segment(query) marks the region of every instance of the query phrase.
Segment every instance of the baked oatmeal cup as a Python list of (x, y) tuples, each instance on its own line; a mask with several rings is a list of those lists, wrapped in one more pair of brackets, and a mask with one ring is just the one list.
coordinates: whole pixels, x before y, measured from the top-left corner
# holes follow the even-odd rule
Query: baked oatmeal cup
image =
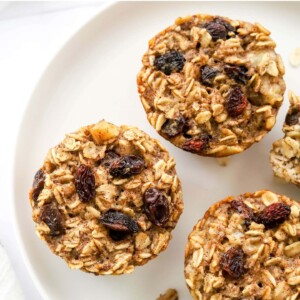
[(285, 135), (284, 137), (278, 140), (273, 143), (273, 147), (270, 153), (270, 160), (274, 174), (276, 177), (283, 179), (288, 182), (290, 182), (300, 187), (300, 96), (297, 96), (292, 92), (290, 90), (289, 95), (290, 106), (282, 129)]
[(174, 24), (162, 31), (149, 41), (149, 47), (142, 59), (143, 66), (137, 77), (138, 91), (149, 122), (158, 132), (162, 136), (181, 149), (204, 156), (222, 157), (242, 152), (256, 142), (260, 141), (267, 132), (271, 130), (275, 123), (278, 110), (282, 103), (285, 90), (284, 75), (284, 66), (280, 56), (274, 51), (276, 44), (270, 37), (270, 31), (258, 23), (252, 24), (247, 22), (234, 20), (224, 17), (200, 14), (177, 19)]
[(261, 299), (292, 300), (299, 299), (300, 293), (300, 243), (299, 239), (300, 233), (300, 222), (299, 217), (300, 207), (299, 203), (285, 196), (264, 190), (253, 193), (246, 193), (237, 197), (229, 197), (211, 206), (202, 219), (198, 221), (189, 236), (185, 254), (185, 272), (186, 282), (193, 298), (205, 300), (253, 299)]
[(93, 273), (97, 275), (131, 273), (136, 266), (143, 265), (166, 249), (171, 238), (171, 232), (175, 227), (183, 209), (181, 185), (176, 173), (174, 160), (160, 143), (137, 128), (128, 126), (117, 126), (101, 120), (98, 124), (83, 127), (73, 133), (67, 134), (63, 141), (55, 147), (49, 150), (42, 167), (35, 175), (32, 189), (30, 191), (30, 202), (37, 235), (48, 244), (53, 253), (64, 259), (71, 268)]

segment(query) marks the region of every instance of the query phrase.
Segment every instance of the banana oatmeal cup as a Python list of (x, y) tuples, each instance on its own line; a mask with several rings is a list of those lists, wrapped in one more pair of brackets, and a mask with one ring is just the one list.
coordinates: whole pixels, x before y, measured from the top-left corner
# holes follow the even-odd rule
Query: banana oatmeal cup
[(292, 92), (290, 90), (289, 95), (290, 107), (286, 116), (284, 124), (282, 129), (285, 135), (284, 137), (278, 140), (273, 143), (273, 148), (270, 153), (270, 160), (275, 177), (276, 176), (288, 182), (290, 182), (300, 187), (300, 96), (297, 96)]
[(268, 131), (272, 129), (275, 123), (278, 110), (282, 104), (285, 87), (283, 77), (285, 70), (280, 56), (274, 51), (276, 44), (270, 37), (270, 31), (257, 23), (252, 24), (247, 22), (234, 20), (224, 17), (200, 14), (177, 19), (174, 24), (162, 31), (149, 41), (149, 47), (142, 59), (143, 66), (137, 77), (138, 91), (149, 122), (158, 132), (162, 136), (181, 149), (204, 156), (222, 157), (242, 152), (256, 142), (260, 141)]
[(295, 300), (300, 298), (300, 243), (299, 239), (300, 233), (300, 222), (299, 217), (300, 207), (299, 203), (285, 196), (276, 194), (270, 191), (263, 190), (253, 193), (246, 193), (237, 197), (229, 197), (211, 206), (202, 219), (198, 221), (189, 236), (185, 252), (185, 272), (186, 282), (193, 298), (202, 300), (257, 299)]
[(143, 265), (166, 249), (171, 238), (171, 232), (175, 227), (183, 209), (181, 185), (176, 173), (174, 160), (160, 143), (135, 127), (125, 126), (118, 127), (105, 121), (101, 121), (96, 124), (84, 127), (73, 133), (67, 134), (63, 141), (49, 151), (41, 168), (35, 175), (29, 197), (37, 235), (47, 243), (52, 252), (65, 260), (70, 268), (77, 269), (97, 275), (111, 274), (115, 275), (133, 272), (135, 266)]

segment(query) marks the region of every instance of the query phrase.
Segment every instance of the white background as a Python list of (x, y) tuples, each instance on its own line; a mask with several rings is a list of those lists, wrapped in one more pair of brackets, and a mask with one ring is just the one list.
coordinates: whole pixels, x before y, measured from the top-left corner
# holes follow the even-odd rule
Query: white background
[[(21, 257), (15, 238), (14, 228), (12, 222), (12, 212), (11, 208), (12, 194), (10, 180), (12, 173), (14, 147), (19, 127), (25, 107), (38, 80), (49, 63), (56, 53), (77, 30), (100, 11), (107, 2), (87, 2), (35, 3), (31, 2), (23, 3), (0, 3), (0, 101), (1, 105), (0, 114), (1, 142), (0, 159), (0, 244), (6, 249), (24, 293), (25, 298), (30, 300), (41, 299), (29, 276)], [(25, 194), (23, 201), (28, 201)], [(26, 159), (26, 152), (23, 157)]]

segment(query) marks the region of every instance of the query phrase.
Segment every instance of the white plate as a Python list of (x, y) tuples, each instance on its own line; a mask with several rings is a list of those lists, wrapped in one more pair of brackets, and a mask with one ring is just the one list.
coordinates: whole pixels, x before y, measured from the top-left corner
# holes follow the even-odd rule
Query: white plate
[[(260, 22), (272, 31), (272, 36), (278, 45), (277, 51), (282, 54), (286, 67), (287, 74), (285, 78), (289, 89), (293, 89), (300, 94), (299, 76), (300, 69), (291, 69), (287, 60), (288, 55), (300, 42), (300, 3), (242, 2), (190, 2), (162, 3), (158, 2), (146, 3), (116, 3), (102, 12), (79, 31), (63, 48), (49, 66), (37, 86), (29, 103), (21, 128), (16, 150), (14, 182), (15, 202), (15, 221), (22, 252), (33, 279), (43, 297), (51, 299), (86, 299), (90, 297), (104, 299), (153, 300), (162, 292), (171, 287), (178, 288), (181, 299), (189, 299), (189, 294), (185, 285), (183, 270), (184, 247), (189, 233), (195, 223), (212, 203), (227, 196), (265, 188), (294, 197), (298, 196), (299, 190), (295, 187), (274, 181), (268, 159), (268, 154), (272, 141), (282, 136), (281, 127), (288, 104), (287, 98), (282, 108), (275, 128), (263, 141), (241, 154), (232, 157), (228, 167), (220, 167), (214, 159), (199, 157), (179, 150), (161, 138), (148, 123), (138, 97), (136, 83), (136, 75), (141, 66), (140, 60), (147, 47), (147, 43), (149, 39), (174, 21), (176, 17), (201, 12)], [(95, 122), (103, 118), (117, 124), (136, 125), (162, 142), (176, 159), (178, 172), (183, 184), (183, 190), (185, 209), (168, 249), (156, 259), (137, 269), (133, 274), (116, 277), (108, 276), (98, 277), (78, 271), (70, 270), (63, 260), (53, 255), (45, 244), (36, 237), (29, 204), (26, 200), (33, 176), (42, 163), (48, 148), (58, 143), (66, 133), (75, 130), (83, 125)]]

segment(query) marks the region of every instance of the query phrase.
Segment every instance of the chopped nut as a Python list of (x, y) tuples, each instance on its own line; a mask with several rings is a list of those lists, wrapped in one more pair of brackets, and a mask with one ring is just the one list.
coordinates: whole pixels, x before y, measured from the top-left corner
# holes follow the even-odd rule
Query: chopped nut
[(92, 136), (94, 141), (99, 145), (100, 144), (101, 145), (103, 141), (106, 141), (115, 138), (119, 135), (119, 131), (118, 127), (112, 124), (108, 123), (104, 121), (102, 121), (90, 127), (89, 130)]
[[(199, 14), (177, 19), (174, 24), (159, 33), (150, 40), (148, 49), (142, 59), (143, 66), (138, 75), (137, 81), (139, 94), (150, 124), (166, 139), (181, 149), (187, 149), (185, 141), (191, 139), (195, 139), (203, 134), (208, 134), (214, 138), (210, 148), (206, 151), (190, 151), (202, 156), (223, 157), (239, 153), (250, 147), (253, 143), (258, 142), (274, 127), (278, 110), (282, 103), (285, 90), (285, 85), (283, 77), (285, 71), (282, 59), (274, 50), (276, 44), (270, 37), (270, 32), (260, 24), (252, 24), (243, 21), (231, 20), (224, 17)], [(233, 134), (224, 134), (224, 130), (230, 130)], [(179, 122), (180, 118), (184, 118), (185, 123)]]
[(158, 300), (178, 300), (179, 298), (178, 299), (178, 294), (176, 290), (174, 289), (168, 289), (164, 294), (159, 296), (157, 299)]

